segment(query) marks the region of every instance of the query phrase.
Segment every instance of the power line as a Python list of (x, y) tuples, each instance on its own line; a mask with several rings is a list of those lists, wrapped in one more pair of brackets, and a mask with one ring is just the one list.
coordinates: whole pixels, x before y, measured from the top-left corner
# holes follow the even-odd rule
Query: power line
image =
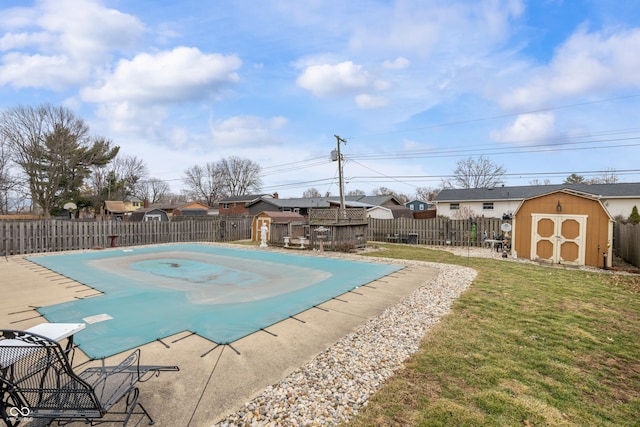
[(525, 114), (532, 114), (576, 107), (622, 100), (640, 97), (640, 94), (629, 95), (604, 99), (564, 105), (510, 113), (500, 115), (455, 121), (419, 127), (386, 132), (365, 135), (346, 138), (349, 139), (353, 139), (376, 136), (382, 136), (416, 131), (430, 129), (434, 129), (455, 126), (477, 122), (493, 120), (517, 116)]
[(506, 154), (538, 152), (559, 151), (572, 151), (607, 148), (631, 147), (640, 145), (640, 142), (632, 144), (606, 145), (591, 147), (567, 147), (570, 146), (622, 141), (640, 141), (640, 135), (634, 137), (601, 139), (586, 141), (565, 142), (561, 144), (555, 144), (551, 143), (532, 146), (514, 147), (505, 147), (485, 146), (490, 148), (476, 148), (484, 146), (476, 146), (473, 150), (462, 149), (468, 146), (437, 149), (431, 149), (400, 152), (390, 152), (349, 156), (352, 158), (363, 160), (364, 159), (372, 160), (379, 159), (384, 160), (433, 157), (456, 157), (483, 154), (490, 154), (495, 155)]

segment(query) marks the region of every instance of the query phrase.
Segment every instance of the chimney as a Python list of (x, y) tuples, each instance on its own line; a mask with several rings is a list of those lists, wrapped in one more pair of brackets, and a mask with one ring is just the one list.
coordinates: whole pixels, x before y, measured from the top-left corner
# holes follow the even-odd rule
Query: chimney
[(273, 197), (274, 199), (278, 199), (279, 197), (279, 196), (277, 192), (275, 192), (274, 194), (273, 192)]
[(143, 208), (145, 208), (145, 209), (149, 208), (149, 200), (145, 198), (143, 202)]

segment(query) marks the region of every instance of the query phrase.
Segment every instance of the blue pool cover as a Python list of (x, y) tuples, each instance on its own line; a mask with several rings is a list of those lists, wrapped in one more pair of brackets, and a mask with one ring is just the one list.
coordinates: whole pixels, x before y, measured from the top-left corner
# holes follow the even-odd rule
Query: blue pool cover
[(100, 291), (102, 295), (39, 308), (39, 312), (50, 322), (81, 322), (85, 319), (104, 318), (108, 320), (91, 323), (75, 337), (76, 343), (91, 358), (106, 357), (184, 331), (194, 332), (216, 343), (228, 344), (353, 289), (399, 270), (402, 266), (264, 251), (239, 249), (199, 244), (172, 245), (88, 252), (84, 253), (31, 257), (31, 261)]

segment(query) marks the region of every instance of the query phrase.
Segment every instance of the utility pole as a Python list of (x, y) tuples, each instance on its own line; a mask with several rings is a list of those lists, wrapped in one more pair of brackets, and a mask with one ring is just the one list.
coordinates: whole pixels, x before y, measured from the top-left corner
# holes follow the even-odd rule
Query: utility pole
[(341, 216), (344, 216), (345, 203), (344, 196), (343, 181), (342, 158), (340, 151), (340, 144), (342, 141), (346, 146), (346, 140), (342, 138), (337, 135), (334, 135), (337, 141), (337, 157), (339, 172), (339, 180), (340, 202), (340, 212)]

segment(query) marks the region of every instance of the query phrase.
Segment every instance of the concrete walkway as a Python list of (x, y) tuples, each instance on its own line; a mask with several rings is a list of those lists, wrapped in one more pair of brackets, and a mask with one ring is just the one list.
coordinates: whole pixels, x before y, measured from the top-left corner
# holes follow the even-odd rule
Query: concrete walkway
[[(389, 306), (398, 302), (438, 274), (438, 270), (412, 264), (395, 273), (318, 306), (235, 342), (230, 346), (220, 346), (188, 331), (142, 346), (142, 364), (154, 364), (179, 365), (180, 372), (163, 374), (140, 385), (141, 393), (140, 400), (159, 426), (210, 426), (227, 414), (234, 412), (268, 386), (274, 384), (330, 346), (370, 318), (376, 316)], [(96, 291), (70, 279), (33, 264), (22, 257), (14, 256), (0, 261), (0, 327), (6, 329), (25, 329), (46, 321), (36, 313), (35, 308), (80, 298), (96, 296)], [(88, 358), (77, 350), (74, 365), (84, 362)], [(124, 358), (126, 353), (111, 357), (107, 362), (116, 363)], [(93, 365), (95, 361), (83, 366), (80, 370)]]

